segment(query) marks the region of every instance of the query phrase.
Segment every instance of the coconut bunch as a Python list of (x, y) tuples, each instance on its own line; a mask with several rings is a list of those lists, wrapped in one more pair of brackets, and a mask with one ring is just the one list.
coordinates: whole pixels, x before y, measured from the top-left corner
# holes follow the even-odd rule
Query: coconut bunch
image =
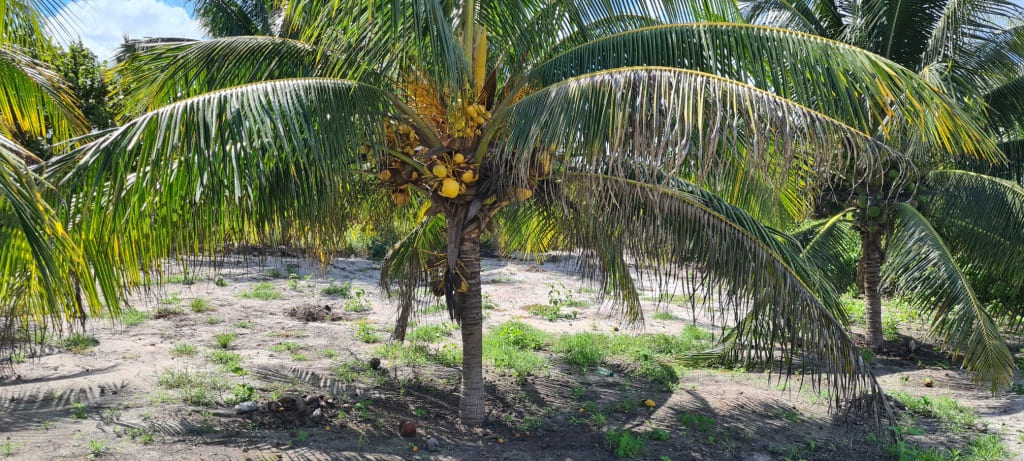
[(451, 123), (452, 134), (458, 138), (470, 138), (481, 135), (481, 127), (490, 120), (491, 114), (483, 104), (470, 104), (464, 106), (464, 110), (456, 112), (453, 116)]
[(866, 188), (856, 188), (850, 198), (853, 206), (856, 210), (852, 215), (854, 228), (872, 233), (880, 232), (888, 222), (888, 214), (886, 208), (886, 203), (900, 198), (891, 195), (902, 190), (900, 183), (913, 179), (904, 176), (899, 169), (894, 166), (889, 168), (882, 169), (882, 173), (875, 173)]
[(446, 152), (430, 158), (425, 165), (431, 174), (432, 189), (440, 196), (451, 199), (466, 194), (468, 186), (476, 182), (479, 178), (477, 167), (467, 162), (464, 154), (457, 152)]

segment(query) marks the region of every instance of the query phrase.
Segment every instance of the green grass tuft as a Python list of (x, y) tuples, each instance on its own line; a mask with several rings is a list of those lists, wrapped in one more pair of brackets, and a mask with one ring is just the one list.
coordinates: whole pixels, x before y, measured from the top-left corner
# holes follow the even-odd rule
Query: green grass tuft
[(195, 298), (190, 302), (189, 306), (192, 312), (197, 313), (202, 313), (210, 311), (215, 310), (215, 306), (210, 302), (203, 298)]
[(449, 323), (443, 323), (445, 324), (426, 325), (416, 328), (410, 332), (407, 339), (414, 341), (418, 341), (430, 343), (438, 342), (447, 337), (449, 337), (454, 329), (453, 325)]
[(274, 288), (273, 284), (269, 282), (258, 282), (252, 286), (250, 290), (244, 291), (238, 294), (240, 297), (248, 299), (256, 299), (266, 301), (283, 299), (284, 297), (282, 293)]
[(74, 353), (83, 353), (98, 345), (99, 341), (95, 337), (79, 333), (74, 333), (63, 340), (62, 344), (64, 348)]

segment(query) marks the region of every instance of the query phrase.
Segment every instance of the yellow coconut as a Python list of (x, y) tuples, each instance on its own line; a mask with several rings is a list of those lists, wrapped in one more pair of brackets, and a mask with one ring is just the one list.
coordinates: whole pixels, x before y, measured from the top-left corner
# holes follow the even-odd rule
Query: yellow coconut
[(652, 408), (656, 406), (656, 402), (650, 399), (647, 399), (643, 401), (644, 406), (649, 407), (647, 408)]
[(448, 198), (454, 198), (458, 195), (460, 190), (460, 186), (459, 182), (454, 179), (450, 178), (445, 178), (442, 183), (440, 188), (438, 192), (441, 196)]
[(516, 188), (514, 192), (514, 197), (515, 195), (516, 200), (522, 202), (527, 200), (531, 197), (533, 193), (531, 189), (527, 188)]
[(461, 164), (465, 162), (465, 156), (461, 153), (456, 153), (452, 158), (453, 162), (456, 164)]
[(434, 176), (440, 178), (445, 178), (448, 174), (448, 168), (444, 165), (439, 163), (433, 166), (431, 171)]
[(390, 170), (382, 170), (378, 175), (381, 181), (388, 182), (391, 178), (391, 174)]
[(474, 182), (478, 179), (474, 171), (470, 170), (463, 173), (460, 178), (463, 183), (470, 183)]

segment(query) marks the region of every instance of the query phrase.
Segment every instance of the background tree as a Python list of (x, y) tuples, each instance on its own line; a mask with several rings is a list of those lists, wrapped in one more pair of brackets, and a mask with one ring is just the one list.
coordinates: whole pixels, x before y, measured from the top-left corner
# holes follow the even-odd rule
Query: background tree
[[(279, 2), (281, 27), (275, 36), (239, 36), (157, 47), (123, 64), (125, 112), (138, 117), (61, 160), (62, 186), (75, 191), (80, 225), (101, 238), (100, 247), (119, 247), (126, 267), (147, 267), (182, 249), (208, 255), (232, 243), (288, 241), (325, 255), (368, 209), (386, 217), (409, 216), (414, 230), (391, 251), (383, 265), (381, 286), (404, 299), (426, 291), (444, 298), (453, 319), (462, 325), (463, 371), (460, 416), (465, 424), (480, 425), (485, 416), (481, 350), (480, 240), (483, 234), (502, 227), (512, 250), (557, 245), (578, 255), (581, 273), (601, 285), (629, 323), (641, 325), (640, 289), (674, 286), (694, 267), (711, 274), (737, 315), (714, 317), (721, 325), (740, 318), (718, 352), (737, 363), (784, 369), (798, 357), (817, 368), (837, 402), (850, 402), (866, 392), (883, 407), (874, 378), (843, 329), (844, 315), (832, 292), (798, 256), (798, 247), (754, 219), (802, 209), (824, 172), (852, 169), (866, 182), (894, 167), (897, 183), (905, 181), (903, 155), (866, 131), (875, 120), (899, 113), (891, 129), (916, 131), (920, 144), (987, 159), (999, 155), (993, 143), (969, 115), (913, 72), (864, 50), (779, 29), (697, 21), (739, 19), (733, 3), (685, 2), (566, 2), (310, 1)], [(753, 216), (713, 194), (724, 190), (751, 204)], [(735, 189), (779, 192), (745, 197)]]
[(54, 60), (55, 69), (72, 90), (89, 125), (92, 130), (103, 130), (113, 126), (113, 113), (109, 105), (108, 96), (109, 91), (105, 76), (106, 62), (100, 62), (94, 53), (84, 46), (80, 40), (72, 43), (65, 49), (61, 49)]
[[(913, 132), (894, 131), (892, 144), (912, 158), (921, 178), (903, 185), (893, 184), (894, 171), (859, 186), (844, 178), (861, 178), (857, 171), (834, 171), (836, 185), (821, 196), (820, 209), (832, 217), (820, 223), (804, 254), (835, 273), (850, 231), (860, 239), (857, 285), (866, 298), (867, 344), (875, 349), (883, 344), (881, 296), (884, 291), (892, 292), (931, 316), (931, 333), (940, 339), (944, 347), (963, 358), (964, 366), (995, 387), (1008, 385), (1012, 376), (1013, 360), (995, 322), (966, 275), (970, 269), (1009, 276), (1010, 284), (1024, 284), (1020, 263), (1024, 254), (1024, 189), (1008, 181), (956, 168), (961, 165), (1003, 164), (1003, 155), (994, 162), (981, 162), (951, 155), (949, 150), (921, 143)], [(950, 95), (999, 141), (1004, 150), (1018, 143), (1021, 93), (1014, 84), (1024, 76), (1021, 65), (1021, 28), (1015, 23), (1024, 17), (1024, 11), (1011, 2), (999, 0), (964, 1), (882, 1), (860, 4), (811, 0), (770, 0), (750, 2), (747, 12), (752, 21), (782, 26), (839, 40), (891, 59)], [(892, 132), (891, 119), (876, 119), (870, 131), (877, 134)], [(895, 120), (906, 115), (895, 113)]]

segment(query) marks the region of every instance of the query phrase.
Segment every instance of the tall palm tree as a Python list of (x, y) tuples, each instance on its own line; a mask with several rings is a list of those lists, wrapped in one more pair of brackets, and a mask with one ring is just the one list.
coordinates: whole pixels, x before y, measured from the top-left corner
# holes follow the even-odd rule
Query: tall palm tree
[[(884, 175), (860, 187), (842, 179), (851, 176), (849, 171), (834, 171), (837, 180), (822, 198), (821, 208), (833, 215), (822, 223), (804, 254), (825, 267), (835, 269), (844, 241), (853, 237), (861, 241), (857, 283), (866, 299), (867, 343), (876, 348), (883, 344), (881, 298), (883, 290), (897, 294), (931, 316), (931, 332), (954, 354), (962, 357), (964, 366), (995, 387), (1007, 385), (1012, 377), (1012, 358), (995, 322), (973, 289), (964, 269), (972, 266), (1003, 275), (1014, 285), (1024, 283), (1024, 188), (1005, 180), (961, 169), (962, 164), (1005, 166), (1005, 158), (998, 162), (978, 162), (950, 156), (949, 151), (918, 143), (914, 132), (896, 133), (893, 144), (913, 159), (921, 179), (902, 186), (892, 184)], [(749, 19), (843, 41), (890, 59), (946, 92), (987, 129), (1007, 153), (1014, 157), (1013, 146), (1021, 145), (1022, 96), (1020, 83), (1024, 78), (1024, 31), (1020, 23), (1024, 10), (1005, 0), (836, 2), (813, 0), (756, 0), (747, 4)], [(887, 120), (877, 119), (870, 132), (878, 134), (891, 130)]]
[[(874, 378), (843, 329), (844, 313), (818, 274), (799, 258), (797, 246), (754, 219), (800, 213), (824, 172), (856, 168), (865, 181), (893, 167), (905, 181), (903, 155), (866, 131), (873, 121), (895, 113), (904, 114), (892, 128), (919, 132), (921, 144), (976, 157), (995, 158), (998, 149), (969, 115), (913, 72), (865, 50), (780, 29), (698, 20), (739, 18), (733, 3), (689, 2), (354, 0), (280, 1), (281, 29), (273, 36), (227, 37), (155, 48), (125, 65), (127, 113), (139, 116), (59, 161), (83, 228), (119, 247), (127, 267), (146, 267), (175, 252), (211, 254), (230, 242), (290, 242), (325, 255), (352, 224), (376, 216), (385, 227), (397, 216), (409, 217), (413, 231), (393, 248), (383, 264), (381, 284), (390, 293), (407, 299), (427, 291), (444, 298), (453, 319), (461, 324), (463, 347), (461, 418), (465, 424), (482, 424), (485, 415), (481, 343), (480, 243), (482, 235), (500, 226), (511, 249), (543, 250), (545, 243), (576, 252), (584, 275), (602, 285), (628, 322), (641, 325), (640, 289), (673, 286), (695, 267), (711, 275), (737, 316), (715, 320), (734, 325), (720, 352), (741, 363), (785, 369), (799, 358), (814, 364), (839, 403), (868, 392), (883, 407)], [(715, 192), (750, 203), (753, 215), (717, 197)], [(736, 189), (773, 192), (749, 198)]]

